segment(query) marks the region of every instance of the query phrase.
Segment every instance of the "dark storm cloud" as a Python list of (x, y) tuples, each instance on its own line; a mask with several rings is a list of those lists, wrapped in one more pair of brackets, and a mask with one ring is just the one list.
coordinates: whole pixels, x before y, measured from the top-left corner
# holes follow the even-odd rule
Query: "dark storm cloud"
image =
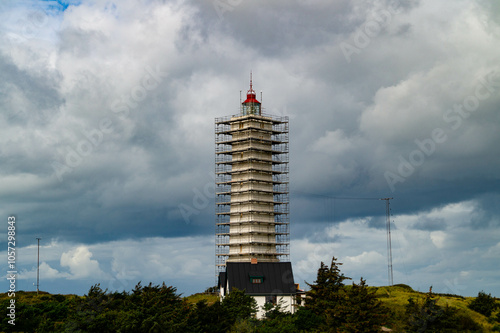
[(439, 230), (445, 230), (446, 228), (446, 224), (444, 220), (442, 219), (434, 219), (425, 218), (421, 219), (413, 226), (415, 229), (432, 231)]
[(37, 122), (37, 125), (44, 125), (48, 123), (55, 114), (58, 106), (62, 103), (62, 98), (58, 92), (58, 88), (60, 79), (59, 75), (46, 75), (46, 73), (35, 73), (20, 69), (9, 59), (4, 56), (0, 56), (0, 70), (2, 77), (0, 84), (0, 99), (7, 112), (7, 120), (14, 122), (22, 122), (25, 126), (29, 120)]
[[(384, 8), (360, 8), (348, 3), (325, 4), (320, 7), (301, 2), (295, 7), (286, 7), (285, 3), (275, 3), (265, 11), (259, 11), (257, 5), (242, 4), (226, 12), (218, 28), (200, 40), (193, 37), (211, 25), (209, 19), (202, 20), (206, 26), (180, 23), (181, 40), (173, 36), (177, 50), (188, 56), (186, 65), (198, 58), (190, 53), (195, 46), (201, 53), (203, 47), (218, 49), (212, 36), (223, 36), (228, 41), (234, 40), (244, 48), (256, 51), (266, 57), (276, 58), (288, 49), (294, 51), (283, 56), (291, 65), (286, 74), (295, 73), (307, 86), (296, 86), (296, 91), (316, 93), (315, 97), (308, 100), (292, 95), (287, 111), (293, 114), (292, 123), (312, 123), (297, 130), (292, 142), (292, 154), (302, 151), (316, 161), (315, 165), (297, 163), (299, 171), (293, 181), (302, 187), (313, 185), (309, 192), (322, 194), (384, 197), (390, 188), (381, 176), (385, 168), (398, 168), (398, 156), (405, 158), (416, 149), (411, 136), (400, 141), (394, 134), (387, 140), (384, 133), (404, 134), (402, 125), (363, 123), (362, 129), (358, 128), (358, 118), (366, 119), (377, 102), (372, 102), (373, 95), (385, 85), (394, 91), (398, 90), (394, 76), (404, 78), (408, 70), (389, 71), (390, 62), (381, 60), (380, 56), (392, 50), (385, 47), (391, 30), (401, 31), (400, 26), (408, 33), (412, 29), (404, 16), (411, 8), (402, 9), (399, 17), (393, 17), (393, 27), (372, 39), (372, 43), (377, 45), (367, 47), (361, 54), (357, 64), (346, 66), (339, 48), (331, 48), (329, 43), (342, 37), (348, 40), (367, 19), (370, 13)], [(67, 105), (86, 121), (86, 125), (75, 127), (71, 134), (73, 147), (86, 138), (79, 132), (91, 130), (104, 115), (109, 115), (116, 130), (87, 160), (94, 164), (88, 171), (83, 165), (78, 171), (85, 177), (72, 179), (73, 175), (68, 174), (68, 191), (76, 184), (78, 188), (88, 187), (88, 193), (101, 193), (81, 200), (92, 202), (98, 198), (118, 209), (120, 201), (127, 206), (131, 204), (124, 185), (107, 187), (111, 179), (118, 184), (126, 184), (139, 193), (137, 200), (142, 204), (152, 205), (144, 210), (171, 209), (170, 217), (178, 216), (175, 204), (170, 208), (163, 207), (159, 198), (171, 199), (174, 192), (180, 191), (185, 201), (195, 196), (189, 189), (196, 189), (197, 182), (210, 181), (205, 171), (211, 170), (210, 141), (192, 138), (186, 127), (179, 127), (183, 111), (171, 102), (175, 92), (185, 84), (191, 84), (192, 70), (184, 73), (171, 68), (165, 81), (158, 90), (153, 91), (124, 117), (111, 113), (108, 107), (115, 99), (132, 92), (116, 87), (124, 74), (90, 74), (76, 77), (77, 84), (73, 97)], [(105, 45), (119, 38), (97, 28), (84, 30), (81, 24), (77, 29), (69, 27), (61, 31), (60, 50), (64, 55), (82, 59), (82, 65), (94, 53), (100, 53)], [(471, 192), (453, 197), (428, 198), (428, 191), (433, 189), (432, 183), (422, 184), (422, 170), (417, 170), (397, 186), (403, 198), (406, 186), (413, 190), (421, 188), (421, 195), (412, 197), (411, 204), (404, 203), (400, 207), (415, 211), (433, 202), (438, 205), (454, 200), (468, 199), (474, 196)], [(160, 184), (162, 179), (186, 173), (186, 166), (193, 173), (204, 174), (193, 179), (186, 188), (167, 186), (168, 191), (147, 188), (149, 184)], [(121, 152), (129, 157), (116, 155), (130, 167), (118, 169), (102, 155), (109, 149), (126, 143), (128, 147)], [(375, 214), (374, 210), (343, 202), (345, 214), (338, 213), (337, 218)], [(320, 62), (314, 62), (319, 74), (314, 82), (306, 78), (313, 62), (306, 58), (318, 51), (318, 47), (331, 54), (331, 58), (319, 56)], [(210, 4), (195, 15), (214, 19), (218, 13)], [(32, 94), (42, 95), (41, 102), (48, 101), (50, 95), (35, 87), (27, 90)], [(375, 144), (393, 144), (399, 153), (389, 154)], [(320, 68), (328, 68), (332, 72), (335, 76), (325, 76), (319, 72)], [(404, 59), (400, 64), (410, 68), (415, 59)], [(88, 99), (98, 100), (99, 113)], [(205, 137), (211, 136), (210, 128), (204, 124)], [(384, 82), (381, 71), (389, 73), (389, 81)], [(381, 135), (373, 136), (370, 128), (375, 128)], [(82, 22), (102, 22), (91, 17)], [(414, 131), (415, 139), (426, 131)], [(298, 68), (293, 68), (301, 59), (304, 63)], [(138, 171), (145, 173), (140, 176), (129, 174)], [(117, 217), (121, 222), (134, 218)], [(96, 202), (88, 206), (97, 208), (101, 205)], [(59, 188), (67, 188), (64, 184), (53, 184)], [(101, 183), (98, 191), (90, 190)], [(449, 163), (441, 162), (440, 170)], [(157, 221), (156, 214), (152, 213), (151, 219)], [(464, 165), (464, 170), (471, 170), (471, 166)], [(431, 157), (424, 167), (433, 163)], [(327, 181), (317, 178), (321, 173)], [(127, 43), (134, 43), (131, 35)], [(86, 112), (77, 111), (79, 105)], [(328, 147), (335, 147), (335, 151), (328, 151)], [(205, 121), (210, 122), (211, 117), (204, 117)], [(274, 31), (274, 35), (261, 32)], [(155, 230), (156, 222), (149, 226)], [(336, 98), (329, 98), (332, 91)], [(218, 115), (212, 108), (211, 115)], [(398, 104), (404, 108), (411, 105)]]
[[(402, 259), (415, 274), (432, 264), (432, 271), (453, 271), (454, 276), (436, 274), (442, 286), (457, 277), (468, 283), (476, 277), (450, 258), (459, 253), (471, 261), (470, 248), (479, 248), (486, 266), (498, 252), (494, 238), (499, 221), (498, 197), (499, 179), (498, 89), (496, 83), (484, 86), (490, 74), (499, 75), (497, 37), (490, 32), (499, 28), (493, 1), (441, 3), (426, 1), (373, 2), (365, 1), (206, 1), (122, 1), (111, 7), (103, 1), (73, 5), (43, 21), (47, 28), (14, 43), (8, 37), (31, 11), (12, 11), (20, 20), (4, 20), (0, 51), (0, 94), (3, 132), (1, 139), (1, 198), (10, 206), (2, 209), (22, 216), (24, 238), (58, 239), (63, 245), (46, 245), (55, 252), (45, 268), (51, 277), (86, 276), (75, 263), (85, 258), (86, 268), (99, 267), (113, 282), (126, 275), (138, 276), (128, 264), (132, 254), (106, 252), (114, 243), (132, 239), (140, 247), (151, 237), (164, 237), (178, 246), (164, 249), (156, 239), (154, 250), (175, 252), (172, 260), (188, 263), (182, 273), (191, 276), (193, 267), (213, 265), (213, 255), (210, 251), (195, 260), (189, 255), (197, 245), (189, 237), (208, 239), (202, 248), (212, 247), (214, 214), (214, 118), (237, 113), (240, 89), (245, 93), (252, 69), (255, 90), (263, 90), (263, 104), (268, 113), (290, 116), (290, 165), (293, 259), (305, 273), (316, 270), (318, 262), (338, 252), (346, 261), (346, 267), (361, 274), (365, 265), (385, 265), (385, 201), (338, 199), (395, 197), (391, 202), (396, 234), (401, 242)], [(144, 267), (159, 260), (151, 253)], [(165, 269), (154, 276), (175, 274)], [(489, 234), (484, 245), (478, 239)], [(424, 249), (419, 257), (414, 249)], [(384, 282), (374, 272), (373, 279)]]

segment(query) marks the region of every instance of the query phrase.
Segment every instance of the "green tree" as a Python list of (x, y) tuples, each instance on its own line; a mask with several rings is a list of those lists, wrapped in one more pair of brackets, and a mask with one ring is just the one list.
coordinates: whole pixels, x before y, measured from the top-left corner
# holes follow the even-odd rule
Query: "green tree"
[(433, 298), (430, 292), (426, 297), (422, 304), (419, 303), (413, 299), (409, 298), (407, 307), (406, 312), (408, 316), (408, 320), (407, 327), (409, 332), (436, 332), (440, 325), (439, 321), (443, 314), (443, 310), (436, 304), (437, 300)]
[(389, 317), (389, 310), (375, 297), (375, 291), (370, 291), (365, 281), (362, 277), (359, 284), (353, 283), (351, 288), (347, 292), (348, 297), (347, 314), (346, 312), (345, 322), (341, 325), (340, 330), (343, 332), (379, 332), (381, 327), (386, 323)]
[(199, 332), (212, 333), (225, 332), (229, 330), (234, 321), (230, 318), (220, 302), (216, 302), (212, 305), (208, 305), (206, 300), (201, 300), (194, 306), (191, 312), (189, 320), (189, 332)]
[(245, 319), (237, 319), (231, 328), (228, 332), (231, 333), (251, 333), (255, 332), (255, 328), (256, 324), (254, 319), (249, 318)]
[(264, 318), (258, 324), (254, 332), (264, 333), (299, 332), (295, 325), (295, 317), (289, 312), (284, 312), (284, 302), (283, 298), (279, 298), (278, 302), (274, 304), (270, 302), (266, 303), (262, 308), (264, 311)]
[(296, 326), (296, 317), (289, 313), (285, 313), (279, 317), (276, 317), (272, 319), (268, 319), (262, 320), (256, 328), (254, 332), (263, 333), (288, 333), (301, 332)]
[[(350, 287), (346, 287), (343, 281), (351, 279), (343, 274), (338, 267), (343, 264), (337, 262), (334, 256), (329, 267), (322, 262), (318, 270), (317, 277), (315, 284), (308, 284), (311, 289), (307, 294), (306, 302), (304, 311), (300, 311), (296, 314), (304, 317), (305, 322), (309, 323), (308, 327), (299, 327), (302, 329), (317, 329), (321, 331), (336, 332), (379, 332), (381, 327), (388, 319), (388, 311), (376, 297), (374, 293), (369, 290), (365, 280), (361, 279), (359, 284), (354, 284)], [(314, 322), (318, 322), (317, 326), (314, 326)], [(304, 325), (297, 322), (297, 325)], [(313, 318), (315, 316), (321, 319)]]
[(218, 287), (216, 286), (212, 286), (214, 287), (209, 287), (205, 289), (204, 293), (217, 293), (218, 291)]
[(188, 305), (176, 292), (176, 288), (167, 286), (163, 282), (162, 286), (150, 284), (144, 287), (139, 282), (131, 293), (111, 293), (101, 289), (98, 284), (91, 287), (88, 294), (75, 302), (71, 319), (66, 326), (66, 331), (77, 332), (187, 332), (190, 309)]
[(311, 310), (305, 307), (299, 307), (297, 311), (296, 311), (294, 315), (294, 319), (295, 327), (301, 332), (305, 332), (314, 331), (318, 329), (318, 327), (325, 325), (324, 317), (315, 313)]
[(437, 304), (437, 299), (433, 297), (432, 292), (429, 292), (421, 303), (411, 298), (409, 299), (406, 307), (407, 321), (407, 327), (408, 332), (452, 332), (475, 331), (481, 330), (479, 326), (471, 318), (458, 312), (458, 310), (447, 306), (443, 308)]
[(108, 295), (107, 290), (103, 290), (100, 286), (100, 284), (96, 284), (90, 287), (88, 294), (75, 302), (72, 307), (72, 316), (67, 325), (67, 329), (78, 332), (79, 331), (92, 332), (108, 332), (112, 329), (111, 324), (106, 316), (105, 310), (108, 299)]
[(284, 317), (286, 314), (283, 309), (284, 303), (284, 302), (283, 298), (279, 298), (278, 303), (274, 304), (270, 302), (265, 303), (263, 307), (262, 305), (262, 310), (264, 311), (264, 315), (265, 319), (275, 319)]
[(257, 311), (257, 304), (254, 298), (244, 293), (244, 291), (234, 288), (222, 301), (222, 306), (224, 310), (229, 316), (235, 320), (240, 319), (246, 319), (251, 317), (255, 315)]
[(497, 304), (495, 300), (491, 295), (492, 294), (487, 294), (483, 291), (480, 291), (477, 297), (472, 301), (468, 307), (474, 311), (475, 311), (487, 317), (490, 317), (492, 313), (493, 312), (497, 309), (499, 305)]
[[(40, 332), (57, 332), (62, 330), (62, 324), (69, 315), (68, 302), (64, 296), (58, 295), (42, 295), (38, 297), (35, 295), (32, 302), (20, 301), (19, 299), (16, 303), (16, 317), (15, 326), (8, 324), (9, 317), (5, 316), (0, 325), (0, 331), (11, 332), (11, 331)], [(9, 305), (9, 299), (7, 299), (0, 304), (4, 309)]]
[(175, 287), (168, 286), (164, 283), (160, 286), (150, 284), (141, 288), (140, 284), (134, 289), (131, 296), (136, 300), (134, 310), (141, 310), (141, 317), (142, 321), (139, 332), (178, 332), (187, 331), (190, 308), (186, 301), (181, 298)]
[(319, 326), (320, 329), (327, 331), (336, 331), (344, 322), (348, 304), (348, 296), (345, 289), (344, 281), (351, 279), (340, 272), (339, 266), (343, 263), (337, 263), (334, 256), (329, 267), (322, 262), (321, 263), (317, 273), (317, 278), (314, 284), (308, 284), (311, 290), (307, 292), (305, 308), (318, 316), (322, 317), (324, 324)]

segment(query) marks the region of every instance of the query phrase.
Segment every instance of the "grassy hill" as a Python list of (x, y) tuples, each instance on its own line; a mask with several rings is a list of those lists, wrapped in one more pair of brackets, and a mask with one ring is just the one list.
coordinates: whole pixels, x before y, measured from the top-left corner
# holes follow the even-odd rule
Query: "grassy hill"
[(213, 304), (219, 300), (219, 298), (218, 294), (214, 293), (197, 293), (192, 295), (185, 297), (185, 300), (190, 304), (195, 304), (200, 301), (205, 300), (209, 306)]
[[(401, 284), (388, 287), (370, 287), (376, 290), (376, 295), (383, 304), (392, 311), (392, 324), (391, 328), (397, 331), (401, 331), (404, 325), (401, 319), (405, 317), (405, 310), (409, 297), (422, 304), (426, 298), (428, 293), (419, 292), (406, 285)], [(436, 304), (442, 308), (449, 307), (457, 309), (459, 313), (471, 318), (475, 322), (479, 324), (486, 332), (500, 331), (500, 323), (496, 322), (491, 322), (483, 315), (468, 308), (468, 306), (475, 297), (465, 297), (457, 295), (447, 294), (437, 294), (433, 293), (433, 298), (437, 300)], [(496, 302), (500, 307), (500, 302), (497, 298)]]

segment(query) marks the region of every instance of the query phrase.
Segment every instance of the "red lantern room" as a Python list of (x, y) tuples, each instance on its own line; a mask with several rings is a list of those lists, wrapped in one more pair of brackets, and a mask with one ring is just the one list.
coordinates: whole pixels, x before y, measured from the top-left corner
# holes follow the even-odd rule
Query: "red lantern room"
[(250, 75), (250, 88), (247, 92), (247, 96), (246, 100), (242, 103), (242, 115), (261, 115), (261, 104), (256, 98), (256, 94), (254, 90), (253, 91), (252, 76), (252, 72)]

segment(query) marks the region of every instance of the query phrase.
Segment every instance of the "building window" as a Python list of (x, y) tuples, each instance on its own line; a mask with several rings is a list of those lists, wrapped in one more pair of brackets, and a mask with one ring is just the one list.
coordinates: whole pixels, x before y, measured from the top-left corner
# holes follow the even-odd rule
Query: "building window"
[(251, 283), (254, 284), (261, 284), (263, 282), (263, 278), (262, 277), (259, 277), (255, 278), (251, 278)]
[(277, 297), (276, 295), (272, 295), (270, 296), (266, 296), (266, 303), (270, 303), (274, 305), (275, 305), (277, 301)]
[(250, 272), (248, 276), (249, 276), (250, 283), (255, 284), (262, 284), (264, 279), (264, 276), (262, 272), (254, 271), (255, 272)]

